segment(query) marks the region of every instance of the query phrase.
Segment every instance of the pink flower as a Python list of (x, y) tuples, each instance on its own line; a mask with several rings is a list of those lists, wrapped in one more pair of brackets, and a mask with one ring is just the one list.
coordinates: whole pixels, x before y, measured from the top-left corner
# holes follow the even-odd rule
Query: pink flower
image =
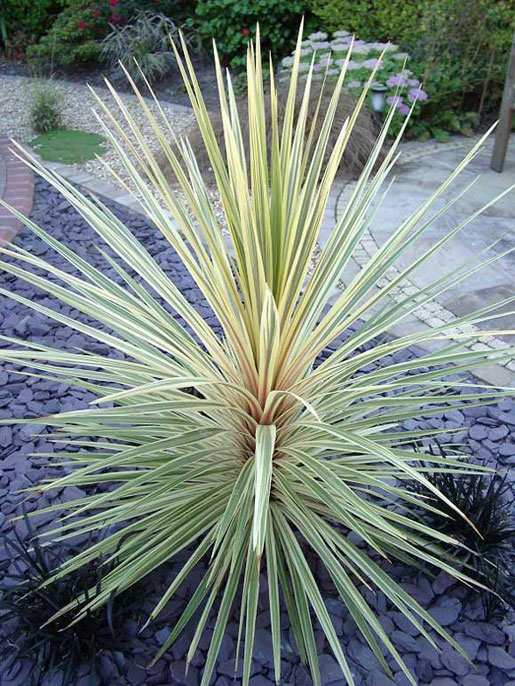
[(250, 31), (247, 27), (241, 29), (241, 34), (244, 36), (248, 36), (250, 35)]
[(82, 20), (77, 22), (77, 28), (81, 30), (83, 30), (87, 28), (87, 25), (85, 21)]
[(119, 2), (119, 0), (108, 0), (108, 4), (112, 7), (116, 6)]

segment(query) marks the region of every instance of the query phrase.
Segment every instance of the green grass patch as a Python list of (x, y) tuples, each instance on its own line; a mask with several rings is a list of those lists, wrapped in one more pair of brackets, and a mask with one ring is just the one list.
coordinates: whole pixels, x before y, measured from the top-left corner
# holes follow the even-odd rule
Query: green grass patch
[(105, 150), (105, 141), (103, 137), (95, 133), (91, 133), (78, 130), (68, 130), (64, 129), (44, 133), (32, 140), (29, 144), (44, 160), (68, 164), (84, 162), (93, 158), (97, 155), (101, 155)]

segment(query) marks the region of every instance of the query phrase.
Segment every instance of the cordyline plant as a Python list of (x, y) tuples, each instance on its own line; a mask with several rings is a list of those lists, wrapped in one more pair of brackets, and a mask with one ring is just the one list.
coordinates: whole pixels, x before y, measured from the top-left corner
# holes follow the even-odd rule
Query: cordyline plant
[[(367, 164), (314, 267), (317, 238), (333, 181), (366, 92), (343, 127), (326, 164), (322, 162), (346, 71), (345, 62), (317, 138), (304, 134), (313, 73), (299, 85), (300, 37), (282, 127), (277, 126), (275, 84), (271, 83), (271, 150), (268, 156), (260, 46), (250, 46), (247, 59), (249, 155), (246, 160), (230, 77), (226, 81), (214, 52), (224, 131), (224, 153), (218, 145), (187, 50), (177, 59), (209, 155), (224, 212), (224, 231), (185, 138), (178, 147), (162, 110), (155, 118), (133, 82), (141, 107), (180, 186), (183, 200), (173, 193), (135, 120), (112, 88), (116, 109), (107, 109), (106, 133), (145, 209), (186, 266), (219, 322), (223, 335), (214, 332), (116, 215), (52, 172), (28, 162), (50, 181), (121, 259), (106, 257), (124, 285), (115, 283), (26, 218), (25, 223), (83, 275), (75, 277), (15, 245), (1, 251), (10, 258), (2, 267), (106, 326), (111, 334), (2, 289), (2, 293), (123, 353), (123, 359), (84, 352), (66, 352), (26, 342), (1, 352), (2, 358), (94, 391), (99, 396), (88, 409), (57, 414), (44, 419), (79, 450), (63, 454), (75, 469), (41, 488), (110, 484), (114, 488), (65, 504), (70, 511), (55, 536), (60, 539), (110, 526), (108, 535), (59, 567), (54, 580), (97, 558), (117, 561), (103, 580), (103, 590), (79, 610), (80, 618), (181, 552), (190, 556), (165, 590), (148, 621), (157, 617), (198, 562), (205, 561), (205, 574), (156, 658), (168, 649), (191, 619), (197, 623), (187, 657), (192, 659), (208, 621), (215, 621), (201, 684), (209, 684), (224, 632), (238, 599), (244, 685), (249, 683), (257, 613), (260, 573), (266, 570), (276, 680), (281, 674), (281, 602), (285, 604), (300, 656), (310, 667), (315, 685), (321, 682), (313, 624), (319, 622), (349, 685), (354, 679), (306, 554), (310, 550), (319, 557), (349, 613), (385, 671), (391, 673), (382, 652), (383, 643), (414, 685), (415, 681), (359, 588), (363, 585), (381, 592), (435, 646), (434, 631), (463, 652), (449, 634), (383, 569), (391, 562), (432, 565), (465, 582), (467, 578), (445, 551), (454, 539), (423, 524), (410, 510), (414, 505), (433, 509), (441, 496), (420, 466), (420, 454), (408, 446), (430, 432), (399, 430), (406, 417), (438, 414), (444, 404), (464, 399), (446, 379), (451, 362), (459, 372), (512, 356), (513, 350), (470, 349), (464, 346), (478, 334), (448, 334), (455, 327), (491, 319), (500, 302), (441, 326), (378, 343), (376, 338), (480, 267), (468, 264), (395, 302), (389, 297), (410, 274), (480, 213), (461, 223), (389, 281), (383, 278), (391, 266), (456, 199), (431, 212), (431, 208), (479, 149), (479, 143), (437, 191), (399, 227), (333, 302), (335, 287), (373, 217), (372, 207), (379, 199), (397, 157), (398, 136), (373, 175), (394, 111), (389, 113)], [(365, 374), (359, 370), (411, 345), (440, 338), (444, 347), (417, 359), (380, 366)], [(402, 486), (402, 480), (423, 484), (436, 499), (427, 503)], [(465, 469), (459, 459), (427, 456), (433, 469)], [(321, 352), (353, 325), (353, 333), (320, 364), (314, 365)], [(487, 403), (496, 392), (481, 387), (466, 397), (473, 404)], [(303, 87), (304, 103), (295, 116), (296, 88)], [(367, 544), (372, 556), (354, 543), (355, 535)], [(47, 270), (48, 279), (22, 266)], [(73, 610), (73, 603), (61, 609), (55, 617)]]

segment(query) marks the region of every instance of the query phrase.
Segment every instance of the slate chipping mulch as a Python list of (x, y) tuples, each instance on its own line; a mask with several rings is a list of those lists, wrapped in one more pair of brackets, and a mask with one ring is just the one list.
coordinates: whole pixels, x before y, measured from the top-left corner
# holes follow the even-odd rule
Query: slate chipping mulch
[[(390, 607), (383, 595), (364, 591), (382, 623), (418, 679), (419, 686), (515, 686), (515, 614), (509, 614), (503, 622), (485, 623), (480, 601), (467, 599), (465, 589), (457, 586), (443, 574), (433, 579), (400, 566), (389, 571), (441, 622), (468, 651), (475, 664), (474, 669), (447, 645), (441, 653), (435, 652), (412, 626)], [(177, 616), (199, 579), (201, 568), (185, 584), (160, 618), (140, 635), (135, 618), (120, 629), (132, 640), (132, 652), (123, 656), (106, 653), (101, 656), (102, 683), (111, 686), (126, 684), (133, 686), (198, 686), (213, 621), (186, 676), (184, 672), (185, 658), (192, 632), (190, 627), (161, 661), (149, 671), (145, 669), (159, 645), (165, 641), (171, 619)], [(52, 451), (45, 426), (0, 425), (0, 528), (8, 533), (12, 525), (11, 516), (20, 513), (22, 496), (15, 491), (62, 472), (58, 466), (32, 453)], [(405, 427), (459, 428), (458, 439), (464, 441), (474, 459), (510, 468), (515, 462), (515, 403), (507, 400), (485, 408), (448, 409), (441, 417), (407, 420)], [(66, 384), (17, 375), (8, 364), (0, 370), (0, 419), (30, 417), (85, 407), (94, 395)], [(38, 178), (32, 218), (83, 257), (98, 266), (105, 265), (96, 248), (98, 238), (62, 197), (44, 181)], [(0, 333), (69, 350), (84, 348), (100, 354), (108, 353), (107, 347), (40, 315), (14, 301), (0, 296)], [(402, 686), (408, 682), (393, 661), (394, 681), (388, 679), (357, 632), (319, 565), (313, 561), (327, 604), (352, 665), (357, 686)], [(216, 320), (172, 249), (148, 221), (108, 202), (200, 312), (216, 328)], [(273, 680), (269, 615), (266, 608), (266, 582), (263, 577), (251, 686), (272, 686)], [(292, 647), (293, 639), (284, 614), (283, 685), (308, 686), (311, 682)], [(87, 322), (86, 317), (7, 273), (0, 273), (0, 286)], [(233, 679), (233, 659), (237, 634), (237, 622), (230, 623), (222, 646), (213, 683), (222, 686), (240, 683)], [(160, 591), (180, 565), (179, 559), (152, 575), (134, 610), (150, 611)], [(316, 632), (324, 686), (342, 686), (345, 682), (321, 632)], [(64, 261), (25, 228), (15, 241), (33, 253), (64, 266)], [(79, 488), (68, 488), (27, 503), (29, 511), (60, 499), (64, 501), (83, 495)], [(27, 665), (20, 662), (7, 679), (0, 664), (0, 686), (27, 686)], [(42, 686), (60, 686), (57, 674), (45, 676)], [(49, 515), (34, 519), (40, 531), (51, 524)], [(76, 685), (87, 686), (90, 678), (85, 666)], [(11, 564), (0, 547), (0, 573)], [(395, 361), (421, 353), (411, 349), (394, 356)], [(0, 624), (0, 641), (7, 638), (10, 627)], [(115, 271), (106, 267), (105, 273), (116, 279)], [(14, 524), (23, 536), (23, 523)]]

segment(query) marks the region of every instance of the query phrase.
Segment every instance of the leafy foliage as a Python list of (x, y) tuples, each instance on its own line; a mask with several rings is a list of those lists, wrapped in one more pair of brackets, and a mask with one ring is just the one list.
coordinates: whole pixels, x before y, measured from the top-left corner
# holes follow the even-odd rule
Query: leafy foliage
[[(459, 541), (460, 547), (452, 552), (468, 570), (468, 574), (496, 593), (482, 591), (487, 619), (497, 612), (502, 611), (502, 603), (515, 607), (515, 594), (513, 586), (513, 573), (515, 562), (515, 497), (512, 484), (505, 475), (455, 474), (451, 472), (431, 472), (430, 464), (422, 463), (429, 471), (428, 480), (457, 507), (467, 520), (460, 517), (444, 503), (435, 503), (437, 510), (425, 511), (425, 517), (430, 525)], [(434, 501), (434, 497), (425, 486), (416, 485), (417, 492), (423, 497)], [(441, 457), (446, 457), (445, 452), (440, 448)]]
[(451, 0), (437, 0), (427, 4), (422, 21), (422, 29), (413, 45), (413, 66), (421, 73), (429, 95), (429, 100), (419, 127), (418, 134), (423, 125), (433, 136), (440, 129), (470, 136), (483, 115), (497, 119), (512, 38), (515, 9), (512, 2), (481, 0), (466, 0), (456, 3)]
[(359, 36), (368, 41), (389, 41), (407, 43), (411, 44), (413, 36), (418, 32), (425, 4), (434, 0), (311, 0), (310, 9), (320, 20), (321, 25), (325, 30), (332, 31), (343, 29)]
[(32, 129), (38, 133), (44, 133), (63, 128), (63, 121), (62, 112), (63, 108), (62, 99), (57, 92), (53, 84), (50, 80), (42, 80), (32, 85), (31, 92), (30, 115), (30, 124)]
[(255, 36), (255, 26), (258, 21), (261, 25), (261, 40), (266, 51), (270, 50), (275, 58), (288, 54), (294, 45), (298, 26), (302, 15), (306, 13), (308, 3), (304, 0), (198, 0), (196, 4), (194, 26), (197, 34), (209, 50), (213, 39), (216, 41), (218, 53), (223, 61), (235, 68), (245, 67), (244, 51), (247, 45)]
[(495, 116), (499, 105), (513, 32), (514, 8), (512, 2), (504, 0), (464, 0), (460, 2), (453, 0), (326, 0), (312, 0), (311, 9), (322, 20), (323, 28), (329, 30), (344, 29), (369, 41), (391, 41), (398, 43), (413, 56), (409, 67), (422, 79), (422, 85), (430, 99), (410, 127), (414, 135), (424, 137), (431, 135), (442, 140), (446, 138), (445, 132), (458, 132), (469, 136), (483, 115)]
[(124, 636), (114, 631), (133, 614), (128, 594), (120, 595), (114, 603), (112, 595), (108, 600), (104, 608), (92, 611), (86, 610), (82, 619), (74, 624), (72, 614), (62, 615), (58, 620), (47, 623), (58, 608), (73, 602), (84, 594), (84, 599), (78, 602), (77, 609), (94, 599), (102, 592), (103, 578), (113, 567), (113, 561), (102, 566), (101, 560), (87, 565), (54, 583), (43, 591), (40, 587), (51, 579), (54, 569), (67, 561), (61, 549), (53, 550), (43, 546), (35, 535), (28, 517), (24, 514), (30, 540), (22, 539), (15, 529), (12, 538), (4, 533), (2, 540), (13, 570), (4, 573), (0, 582), (0, 609), (2, 613), (2, 622), (15, 624), (13, 630), (0, 651), (0, 656), (3, 660), (3, 676), (8, 680), (11, 668), (19, 658), (29, 658), (32, 666), (26, 686), (38, 685), (43, 675), (50, 676), (53, 671), (62, 673), (61, 686), (72, 686), (76, 683), (78, 666), (89, 664), (92, 686), (98, 683), (96, 661), (99, 654), (102, 650), (123, 651), (128, 648)]
[(114, 27), (111, 33), (107, 35), (103, 42), (102, 57), (111, 68), (118, 68), (121, 61), (136, 82), (145, 77), (150, 83), (164, 76), (173, 68), (175, 60), (170, 41), (176, 39), (179, 30), (175, 23), (162, 14), (150, 12), (139, 12), (131, 22), (122, 27)]
[[(111, 32), (114, 26), (123, 26), (132, 21), (140, 11), (156, 12), (156, 4), (151, 0), (112, 0), (67, 0), (66, 5), (47, 32), (36, 45), (31, 45), (28, 50), (28, 56), (34, 62), (53, 62), (61, 66), (72, 66), (82, 63), (93, 63), (101, 60), (102, 46), (101, 41)], [(159, 7), (161, 13), (175, 20), (183, 20), (185, 11), (186, 3), (180, 0), (163, 0)]]
[[(2, 248), (4, 270), (40, 287), (66, 305), (99, 321), (108, 331), (0, 288), (0, 292), (113, 348), (124, 356), (64, 351), (25, 342), (0, 352), (3, 360), (68, 380), (99, 395), (90, 408), (40, 418), (77, 449), (61, 454), (72, 467), (70, 473), (38, 487), (44, 491), (65, 485), (110, 484), (110, 489), (65, 504), (73, 516), (51, 535), (61, 538), (108, 527), (108, 534), (58, 569), (45, 588), (101, 556), (117, 556), (96, 597), (64, 604), (53, 618), (75, 610), (79, 618), (140, 581), (152, 571), (181, 552), (186, 560), (148, 618), (156, 618), (199, 562), (205, 557), (210, 563), (156, 659), (168, 649), (191, 620), (196, 624), (187, 659), (191, 661), (208, 622), (213, 621), (201, 686), (209, 684), (227, 622), (240, 595), (240, 634), (244, 639), (242, 682), (249, 685), (261, 575), (266, 568), (276, 679), (281, 677), (281, 597), (285, 603), (298, 651), (311, 670), (315, 686), (321, 684), (313, 622), (317, 619), (350, 685), (354, 679), (305, 551), (309, 547), (320, 559), (347, 609), (387, 674), (392, 674), (382, 650), (390, 651), (412, 684), (417, 684), (359, 588), (364, 583), (382, 592), (434, 647), (429, 627), (463, 653), (461, 647), (386, 571), (388, 561), (431, 564), (461, 581), (467, 577), (445, 552), (453, 538), (424, 524), (412, 512), (419, 499), (398, 482), (418, 482), (454, 510), (417, 464), (420, 456), (407, 442), (433, 435), (431, 430), (404, 432), (401, 446), (397, 429), (407, 417), (438, 414), (450, 403), (466, 402), (447, 378), (450, 364), (457, 373), (513, 356), (513, 348), (464, 347), (482, 335), (469, 326), (499, 316), (498, 307), (514, 301), (515, 296), (431, 329), (422, 329), (393, 340), (383, 335), (422, 305), (478, 271), (483, 263), (459, 265), (420, 291), (406, 291), (402, 300), (389, 300), (400, 284), (467, 225), (463, 221), (388, 280), (389, 267), (455, 202), (439, 200), (481, 147), (481, 140), (423, 205), (407, 218), (335, 299), (335, 288), (387, 188), (401, 135), (377, 166), (394, 111), (388, 117), (346, 207), (314, 265), (318, 237), (333, 181), (367, 94), (365, 90), (323, 163), (346, 72), (344, 63), (317, 137), (306, 135), (311, 78), (299, 84), (300, 36), (281, 128), (276, 111), (277, 89), (271, 82), (271, 144), (269, 153), (261, 49), (248, 46), (248, 160), (230, 79), (215, 60), (226, 152), (218, 144), (188, 52), (177, 58), (214, 174), (225, 220), (221, 223), (187, 140), (175, 150), (164, 112), (155, 117), (142, 99), (142, 110), (179, 183), (180, 195), (170, 188), (150, 147), (122, 100), (114, 95), (113, 112), (98, 98), (109, 123), (104, 129), (146, 211), (188, 269), (219, 324), (213, 329), (112, 211), (32, 161), (120, 258), (104, 255), (123, 283), (113, 281), (28, 219), (25, 224), (63, 256), (80, 278), (14, 246)], [(405, 362), (393, 362), (395, 352), (435, 338), (443, 347)], [(464, 469), (459, 459), (428, 455), (432, 468)], [(484, 404), (507, 392), (478, 389), (465, 400)], [(354, 324), (351, 334), (318, 365), (319, 355)], [(354, 543), (349, 531), (368, 545), (372, 555)], [(304, 104), (296, 113), (297, 89), (303, 90)]]
[[(398, 46), (392, 43), (366, 42), (351, 36), (346, 30), (334, 32), (331, 38), (326, 32), (317, 32), (310, 35), (303, 42), (299, 68), (304, 78), (309, 72), (310, 63), (314, 63), (314, 81), (336, 80), (352, 39), (353, 42), (352, 56), (347, 68), (352, 78), (347, 79), (346, 88), (350, 96), (357, 98), (366, 86), (372, 71), (376, 72), (374, 86), (383, 86), (385, 105), (395, 105), (395, 114), (390, 126), (390, 135), (395, 135), (401, 127), (404, 119), (410, 114), (410, 124), (417, 119), (428, 96), (422, 89), (420, 81), (408, 67), (410, 58), (408, 53), (400, 52)], [(282, 68), (279, 81), (288, 73), (294, 62), (294, 55), (284, 57), (281, 63)], [(369, 96), (367, 104), (373, 110)]]
[(0, 31), (0, 39), (9, 54), (13, 38), (22, 31), (30, 42), (36, 40), (48, 30), (65, 4), (65, 0), (39, 0), (35, 2), (31, 0), (0, 0), (0, 26), (5, 26), (5, 31)]

